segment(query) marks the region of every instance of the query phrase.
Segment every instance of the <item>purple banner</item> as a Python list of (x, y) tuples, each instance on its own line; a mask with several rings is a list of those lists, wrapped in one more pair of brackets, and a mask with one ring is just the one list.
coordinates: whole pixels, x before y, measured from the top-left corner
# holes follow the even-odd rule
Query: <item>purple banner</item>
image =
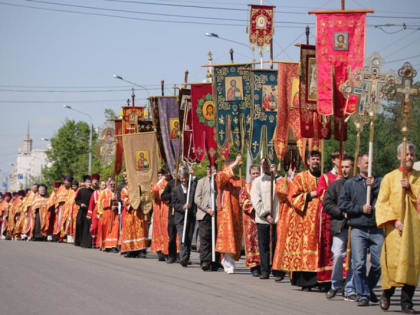
[(179, 118), (179, 105), (175, 96), (173, 97), (159, 97), (158, 99), (159, 117), (162, 142), (165, 153), (167, 163), (170, 170), (173, 175), (175, 175), (176, 167), (176, 163), (178, 155), (179, 139), (181, 128)]

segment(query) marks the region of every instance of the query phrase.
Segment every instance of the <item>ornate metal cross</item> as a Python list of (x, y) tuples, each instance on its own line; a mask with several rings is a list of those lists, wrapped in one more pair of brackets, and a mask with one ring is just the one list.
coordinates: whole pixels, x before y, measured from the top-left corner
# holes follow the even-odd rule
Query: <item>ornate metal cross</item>
[[(406, 163), (408, 128), (408, 120), (410, 116), (411, 106), (414, 96), (420, 95), (420, 82), (413, 84), (413, 78), (417, 75), (417, 71), (412, 66), (409, 62), (405, 62), (402, 67), (398, 71), (398, 75), (401, 79), (398, 83), (395, 74), (388, 75), (386, 79), (387, 83), (383, 86), (382, 91), (385, 96), (388, 100), (394, 99), (396, 95), (402, 96), (403, 99), (402, 104), (402, 124), (401, 129), (403, 140), (403, 147), (401, 158), (403, 171), (402, 178), (407, 179)], [(401, 222), (403, 222), (405, 214), (406, 190), (402, 189)]]

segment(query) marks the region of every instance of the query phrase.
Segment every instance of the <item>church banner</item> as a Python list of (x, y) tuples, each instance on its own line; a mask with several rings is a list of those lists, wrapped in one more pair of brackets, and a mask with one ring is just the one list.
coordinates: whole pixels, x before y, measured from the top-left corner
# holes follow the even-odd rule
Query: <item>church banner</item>
[(250, 152), (253, 160), (257, 159), (262, 149), (265, 154), (272, 164), (275, 159), (275, 152), (273, 143), (274, 137), (274, 132), (276, 128), (278, 103), (278, 92), (277, 71), (273, 70), (254, 70), (252, 73), (253, 97), (254, 103), (253, 113), (252, 136), (250, 146)]
[(216, 113), (212, 90), (212, 83), (202, 83), (200, 84), (191, 84), (191, 102), (192, 108), (191, 113), (192, 129), (194, 149), (194, 153), (197, 160), (201, 161), (205, 158), (206, 151), (211, 165), (215, 164), (217, 149), (217, 145), (214, 134), (215, 126), (215, 117)]
[(175, 175), (176, 169), (176, 165), (178, 154), (179, 140), (179, 136), (181, 131), (179, 119), (179, 109), (177, 100), (175, 96), (169, 96), (165, 97), (158, 97), (159, 118), (161, 137), (163, 147), (166, 159), (167, 164), (172, 174)]
[(278, 62), (278, 74), (277, 78), (278, 86), (278, 99), (277, 124), (274, 141), (276, 153), (279, 160), (283, 160), (287, 151), (287, 149), (289, 138), (289, 130), (291, 130), (299, 152), (303, 160), (305, 159), (305, 147), (306, 141), (301, 135), (301, 131), (299, 103), (299, 86), (298, 63), (290, 62)]
[(365, 43), (365, 33), (366, 13), (346, 12), (347, 11), (331, 12), (315, 11), (317, 18), (317, 37), (316, 42), (317, 50), (316, 59), (317, 57), (318, 112), (322, 115), (334, 115), (341, 118), (356, 111), (357, 98), (353, 95), (346, 106), (346, 100), (339, 90), (339, 86), (347, 80), (349, 70), (351, 71), (358, 67), (363, 68)]
[(275, 6), (255, 5), (251, 5), (250, 12), (249, 39), (253, 50), (256, 44), (259, 49), (260, 54), (262, 55), (263, 46), (267, 46), (267, 50), (270, 50), (271, 44), (270, 46), (274, 33), (274, 10)]
[(144, 107), (129, 106), (125, 106), (122, 108), (123, 116), (122, 126), (123, 128), (123, 134), (129, 134), (139, 132), (139, 121), (144, 120)]
[(120, 119), (116, 119), (114, 120), (115, 140), (115, 151), (114, 170), (114, 174), (115, 176), (119, 174), (121, 172), (123, 159), (123, 153), (122, 132), (122, 120)]
[(184, 129), (183, 136), (183, 150), (182, 152), (184, 162), (189, 162), (191, 163), (196, 161), (193, 138), (192, 119), (191, 89), (181, 89), (179, 94), (180, 114), (180, 121), (182, 117), (182, 121), (180, 122)]
[(150, 97), (149, 100), (151, 108), (153, 127), (156, 132), (157, 142), (158, 142), (159, 154), (162, 163), (167, 164), (166, 156), (165, 151), (163, 146), (162, 135), (160, 124), (159, 106), (158, 105), (159, 101), (159, 96), (153, 96), (155, 97)]
[(300, 74), (300, 85), (299, 89), (300, 101), (301, 133), (302, 137), (307, 138), (313, 138), (310, 142), (311, 148), (319, 150), (319, 145), (320, 139), (329, 139), (331, 134), (331, 122), (328, 116), (322, 116), (317, 113), (317, 99), (318, 95), (316, 57), (316, 50), (314, 45), (307, 45), (301, 44), (300, 61), (300, 65), (301, 69)]
[(217, 113), (216, 117), (217, 121), (217, 141), (218, 149), (222, 157), (226, 158), (229, 154), (231, 145), (238, 151), (242, 149), (247, 144), (243, 143), (243, 139), (250, 140), (251, 122), (252, 97), (251, 82), (251, 74), (249, 70), (252, 66), (252, 63), (242, 64), (218, 65), (214, 66), (214, 89), (215, 101)]
[(141, 204), (141, 195), (145, 195), (146, 200), (151, 199), (146, 197), (150, 194), (150, 190), (151, 184), (157, 182), (157, 170), (159, 169), (158, 146), (155, 132), (143, 132), (145, 133), (127, 134), (122, 136), (122, 140), (124, 147), (124, 155), (128, 181), (129, 197), (131, 205), (134, 209), (138, 209)]

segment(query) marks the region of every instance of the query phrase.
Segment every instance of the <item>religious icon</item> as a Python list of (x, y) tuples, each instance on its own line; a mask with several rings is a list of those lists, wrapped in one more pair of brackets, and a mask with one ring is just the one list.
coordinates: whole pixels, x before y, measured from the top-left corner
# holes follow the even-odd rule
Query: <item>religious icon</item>
[(278, 96), (277, 90), (277, 86), (275, 85), (263, 85), (262, 90), (262, 101), (263, 107), (265, 111), (277, 111), (277, 94)]
[(214, 111), (214, 105), (213, 101), (206, 101), (203, 106), (203, 117), (208, 121), (213, 121), (214, 119), (215, 114)]
[(105, 128), (101, 133), (101, 142), (99, 150), (100, 155), (101, 159), (101, 163), (104, 165), (110, 165), (114, 156), (114, 151), (115, 147), (114, 140), (114, 129), (112, 128)]
[(307, 95), (307, 99), (310, 101), (317, 101), (317, 75), (316, 58), (312, 57), (308, 59), (308, 63), (307, 65), (308, 69), (307, 72), (308, 78), (308, 82), (307, 86), (308, 88)]
[(256, 18), (256, 29), (265, 29), (267, 24), (267, 18), (263, 15), (261, 15)]
[(172, 118), (169, 120), (170, 132), (170, 138), (171, 140), (175, 140), (179, 137), (178, 136), (180, 130), (179, 125), (179, 119), (177, 118)]
[(242, 77), (238, 76), (234, 77), (226, 77), (225, 80), (226, 100), (227, 101), (238, 101), (243, 100), (243, 94)]
[(289, 108), (299, 108), (300, 103), (299, 100), (299, 78), (297, 77), (293, 77), (292, 80), (292, 84), (290, 89)]
[(334, 50), (343, 51), (349, 50), (348, 49), (348, 33), (346, 32), (335, 32), (334, 35)]
[(142, 171), (149, 170), (150, 166), (149, 157), (149, 152), (147, 151), (136, 151), (136, 168), (138, 171)]

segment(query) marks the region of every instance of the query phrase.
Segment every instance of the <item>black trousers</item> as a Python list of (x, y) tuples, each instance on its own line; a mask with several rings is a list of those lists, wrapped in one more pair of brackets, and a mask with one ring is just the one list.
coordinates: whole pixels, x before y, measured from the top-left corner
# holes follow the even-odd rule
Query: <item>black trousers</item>
[[(175, 225), (178, 236), (181, 243), (180, 250), (181, 248), (180, 255), (180, 260), (183, 261), (187, 262), (190, 258), (191, 248), (192, 239), (195, 227), (195, 216), (189, 215), (187, 219), (186, 233), (185, 237), (185, 241), (186, 242), (182, 243), (183, 233), (184, 223), (179, 223)], [(175, 256), (173, 256), (173, 252), (170, 256), (171, 257), (176, 257), (176, 236), (175, 238)]]
[[(270, 257), (270, 224), (257, 224), (258, 239), (260, 258), (260, 264), (261, 274), (264, 275), (270, 274), (271, 270)], [(276, 246), (276, 224), (272, 224), (272, 256), (273, 258)], [(272, 272), (273, 276), (277, 276), (279, 277), (284, 275), (284, 271), (273, 270)]]
[[(170, 212), (168, 219), (168, 234), (169, 238), (168, 253), (169, 258), (171, 258), (176, 259), (177, 253), (176, 236), (177, 238), (177, 227), (175, 223), (175, 217)], [(168, 211), (172, 211), (171, 209)]]
[[(212, 262), (212, 223), (211, 225), (212, 217), (207, 213), (203, 219), (199, 221), (199, 230), (200, 248), (199, 253), (200, 251), (200, 265), (210, 265)], [(220, 254), (216, 252), (216, 262), (219, 262)], [(216, 236), (217, 234), (217, 225), (216, 227)]]
[[(412, 299), (415, 292), (416, 286), (404, 285), (401, 289), (401, 305), (402, 307), (411, 308), (413, 307)], [(395, 287), (393, 287), (387, 290), (384, 290), (384, 295), (390, 298), (395, 292)]]

